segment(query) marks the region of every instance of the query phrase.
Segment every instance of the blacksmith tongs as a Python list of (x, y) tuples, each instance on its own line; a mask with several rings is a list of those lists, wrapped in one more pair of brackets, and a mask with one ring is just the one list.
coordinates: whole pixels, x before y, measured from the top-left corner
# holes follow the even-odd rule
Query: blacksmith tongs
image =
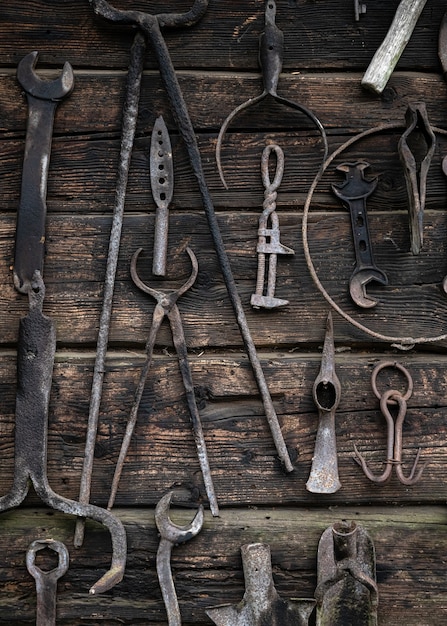
[(90, 588), (90, 593), (98, 593), (108, 590), (122, 579), (126, 561), (126, 535), (122, 522), (105, 509), (90, 504), (84, 505), (59, 495), (52, 490), (47, 480), (47, 442), (49, 401), (56, 344), (56, 335), (54, 322), (42, 312), (45, 290), (42, 274), (44, 253), (46, 201), (46, 186), (50, 153), (54, 110), (57, 102), (70, 93), (73, 87), (72, 67), (66, 64), (61, 76), (53, 81), (42, 81), (34, 71), (38, 53), (32, 53), (20, 61), (17, 78), (28, 95), (29, 111), (21, 197), (16, 232), (14, 282), (17, 290), (29, 296), (29, 313), (20, 322), (17, 361), (17, 382), (15, 428), (15, 460), (13, 484), (8, 494), (0, 498), (0, 512), (15, 508), (24, 501), (31, 482), (36, 493), (45, 504), (64, 513), (93, 519), (105, 525), (111, 533), (113, 552), (111, 568)]

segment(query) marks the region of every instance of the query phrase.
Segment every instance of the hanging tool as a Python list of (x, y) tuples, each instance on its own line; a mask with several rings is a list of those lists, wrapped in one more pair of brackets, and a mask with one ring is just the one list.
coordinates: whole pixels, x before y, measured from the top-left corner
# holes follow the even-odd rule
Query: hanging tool
[(224, 176), (221, 161), (221, 149), (224, 135), (232, 121), (243, 111), (259, 103), (269, 96), (279, 103), (287, 107), (301, 112), (312, 121), (320, 133), (324, 146), (323, 164), (327, 157), (328, 149), (326, 133), (320, 120), (308, 109), (300, 104), (281, 96), (277, 92), (278, 82), (282, 68), (284, 47), (284, 34), (277, 26), (275, 21), (276, 15), (276, 0), (266, 0), (265, 7), (265, 29), (259, 39), (259, 62), (262, 74), (264, 89), (260, 95), (250, 99), (235, 108), (224, 121), (219, 132), (216, 148), (216, 161), (220, 177), (224, 186), (228, 189)]
[(378, 590), (376, 579), (376, 565), (374, 544), (366, 530), (352, 522), (343, 522), (335, 524), (324, 531), (319, 541), (317, 563), (317, 587), (315, 593), (317, 604), (316, 626), (377, 626)]
[(192, 272), (188, 280), (179, 289), (166, 291), (155, 289), (148, 286), (139, 278), (136, 267), (137, 261), (142, 249), (140, 248), (134, 254), (131, 263), (131, 272), (132, 278), (137, 287), (154, 298), (157, 302), (154, 312), (149, 336), (146, 346), (146, 360), (141, 372), (120, 452), (112, 484), (112, 489), (108, 505), (109, 510), (113, 506), (122, 470), (136, 422), (138, 412), (146, 380), (152, 363), (153, 353), (157, 335), (164, 318), (168, 318), (171, 328), (174, 345), (178, 356), (180, 370), (186, 394), (198, 456), (211, 511), (213, 516), (218, 516), (219, 512), (217, 500), (214, 489), (200, 417), (195, 398), (192, 376), (188, 360), (186, 343), (180, 313), (177, 304), (178, 299), (194, 284), (198, 273), (198, 265), (196, 257), (190, 248), (186, 248), (192, 264)]
[[(135, 35), (131, 50), (128, 77), (122, 119), (121, 143), (116, 183), (115, 198), (104, 285), (103, 304), (100, 318), (89, 410), (87, 433), (80, 487), (79, 501), (85, 504), (89, 502), (97, 431), (105, 368), (105, 363), (110, 327), (115, 279), (119, 253), (127, 185), (137, 120), (146, 43), (145, 36), (138, 30)], [(184, 13), (160, 14), (158, 18), (161, 26), (172, 27), (188, 27), (199, 21), (206, 11), (208, 0), (196, 0), (191, 10)], [(74, 545), (78, 547), (82, 546), (84, 533), (84, 521), (80, 518), (75, 525)], [(99, 3), (90, 0), (94, 10), (99, 13)]]
[(358, 306), (365, 308), (371, 308), (377, 304), (377, 300), (366, 293), (366, 285), (373, 281), (383, 285), (388, 285), (388, 279), (384, 272), (378, 268), (374, 262), (366, 208), (366, 200), (373, 192), (377, 185), (377, 179), (369, 180), (365, 179), (364, 172), (370, 165), (365, 162), (340, 164), (336, 169), (345, 174), (346, 180), (340, 185), (331, 185), (334, 193), (350, 211), (351, 224), (356, 260), (356, 266), (351, 276), (349, 287), (351, 297)]
[(362, 79), (361, 85), (379, 94), (382, 93), (412, 34), (421, 13), (427, 1), (428, 0), (401, 0), (392, 23), (384, 40), (373, 57)]
[[(392, 361), (385, 361), (378, 364), (373, 371), (371, 383), (374, 393), (380, 401), (381, 411), (387, 423), (387, 454), (386, 467), (383, 473), (378, 476), (374, 475), (368, 467), (366, 461), (354, 445), (355, 459), (362, 468), (368, 479), (378, 484), (384, 484), (389, 481), (394, 465), (399, 482), (405, 485), (412, 485), (420, 480), (425, 466), (420, 467), (416, 473), (421, 451), (419, 447), (412, 469), (408, 477), (404, 476), (402, 468), (402, 431), (407, 409), (407, 400), (411, 397), (413, 389), (413, 382), (409, 371), (399, 363)], [(405, 394), (393, 389), (389, 389), (382, 394), (378, 391), (376, 382), (377, 376), (385, 368), (396, 368), (404, 374), (409, 385)], [(395, 424), (389, 408), (397, 405), (398, 413)]]
[[(175, 15), (165, 14), (153, 15), (139, 11), (123, 11), (117, 10), (104, 0), (90, 0), (96, 13), (112, 22), (138, 26), (150, 42), (158, 63), (161, 76), (171, 105), (171, 109), (180, 133), (188, 152), (190, 162), (197, 181), (210, 231), (226, 287), (262, 399), (265, 413), (279, 457), (287, 472), (293, 471), (293, 465), (282, 434), (278, 418), (275, 411), (262, 368), (249, 328), (225, 248), (212, 200), (204, 175), (202, 162), (195, 134), (185, 101), (164, 39), (160, 29), (166, 25), (170, 25)], [(201, 10), (203, 15), (208, 5), (208, 0), (196, 0), (193, 9)]]
[[(407, 128), (399, 140), (398, 147), (399, 156), (403, 166), (409, 202), (409, 220), (411, 244), (411, 251), (413, 255), (419, 255), (423, 245), (423, 221), (425, 205), (427, 175), (436, 146), (436, 138), (428, 119), (425, 103), (409, 103), (406, 113)], [(425, 154), (422, 158), (418, 158), (423, 147)], [(422, 136), (423, 142), (419, 141)], [(415, 146), (414, 141), (418, 142)]]
[[(264, 149), (261, 160), (261, 172), (264, 189), (264, 196), (263, 211), (259, 219), (258, 230), (258, 242), (257, 246), (258, 260), (256, 291), (251, 297), (251, 305), (255, 308), (265, 308), (270, 309), (288, 305), (288, 301), (274, 296), (276, 283), (277, 255), (294, 255), (293, 250), (280, 243), (279, 219), (276, 210), (277, 190), (280, 186), (284, 170), (284, 153), (278, 145), (269, 145)], [(273, 183), (269, 178), (269, 159), (272, 152), (276, 153), (276, 169)], [(267, 294), (263, 296), (266, 268), (268, 263)]]
[(154, 125), (151, 141), (150, 158), (150, 176), (152, 193), (156, 206), (154, 245), (152, 273), (157, 276), (166, 276), (166, 265), (168, 238), (169, 214), (169, 205), (172, 200), (174, 178), (172, 156), (172, 149), (168, 130), (162, 116), (159, 116)]
[(160, 541), (157, 553), (156, 562), (157, 573), (167, 614), (169, 626), (181, 626), (181, 616), (170, 564), (171, 555), (173, 546), (187, 542), (198, 534), (202, 528), (204, 519), (204, 512), (202, 504), (191, 523), (185, 526), (179, 526), (172, 521), (169, 516), (169, 510), (173, 494), (172, 490), (161, 498), (156, 507), (155, 514), (155, 519), (158, 530), (160, 534)]
[[(46, 224), (40, 212), (45, 210), (41, 200), (40, 191), (46, 187), (49, 158), (49, 152), (42, 157), (47, 165), (37, 173), (31, 173), (29, 181), (23, 181), (22, 188), (27, 188), (28, 199), (36, 198), (36, 205), (20, 203), (22, 214), (17, 226), (14, 273), (16, 277), (15, 284), (19, 291), (27, 290), (29, 301), (29, 313), (20, 321), (17, 357), (17, 382), (15, 428), (15, 458), (13, 484), (8, 494), (0, 497), (0, 512), (19, 506), (26, 497), (31, 482), (37, 495), (50, 507), (68, 514), (91, 518), (105, 525), (111, 533), (113, 553), (111, 569), (90, 589), (90, 593), (98, 593), (111, 588), (122, 579), (126, 560), (126, 535), (122, 523), (107, 511), (92, 505), (84, 505), (56, 494), (48, 484), (46, 466), (47, 460), (48, 409), (56, 342), (56, 333), (53, 321), (42, 313), (45, 289), (41, 273), (43, 260), (41, 254), (42, 250), (40, 242), (28, 235), (28, 227), (34, 233), (36, 224)], [(34, 96), (44, 99), (54, 90), (49, 83), (40, 80), (33, 70), (37, 55), (29, 55), (20, 63), (20, 81), (23, 88)], [(32, 122), (30, 132), (35, 137), (45, 136), (48, 131), (41, 127), (53, 122), (44, 116)], [(25, 155), (25, 161), (39, 162), (32, 154), (34, 143), (27, 139), (30, 153)], [(42, 146), (38, 145), (34, 148), (40, 155)], [(28, 208), (30, 212), (29, 220), (25, 219)], [(61, 79), (57, 79), (55, 84), (60, 85)], [(24, 176), (30, 170), (25, 167)], [(41, 236), (45, 239), (45, 230)]]
[[(46, 540), (37, 540), (32, 542), (28, 548), (26, 556), (26, 564), (28, 571), (35, 579), (37, 600), (36, 622), (36, 626), (56, 626), (56, 615), (57, 581), (67, 572), (69, 565), (69, 554), (65, 545), (61, 542), (51, 539)], [(53, 551), (58, 555), (58, 565), (54, 568), (48, 571), (43, 570), (35, 564), (36, 553), (47, 548), (48, 548)]]
[(307, 490), (314, 493), (334, 493), (340, 489), (341, 485), (338, 473), (337, 450), (335, 428), (335, 413), (340, 401), (341, 385), (335, 371), (335, 355), (332, 316), (329, 311), (326, 324), (326, 332), (320, 370), (313, 386), (313, 397), (319, 413), (319, 421), (314, 453), (310, 475), (306, 485)]
[(45, 226), (47, 209), (46, 204), (48, 172), (51, 151), (54, 117), (57, 105), (73, 91), (74, 83), (73, 69), (69, 63), (65, 63), (61, 74), (57, 79), (50, 81), (42, 79), (34, 72), (39, 53), (35, 51), (27, 55), (19, 62), (17, 70), (17, 80), (25, 91), (28, 103), (28, 117), (24, 159), (23, 163), (20, 202), (17, 214), (17, 223), (13, 277), (15, 286), (18, 291), (25, 294), (29, 292), (35, 271), (43, 272), (43, 263), (45, 248)]
[(224, 605), (207, 609), (206, 613), (217, 626), (307, 626), (315, 604), (314, 599), (303, 599), (290, 601), (282, 599), (276, 591), (272, 575), (271, 556), (269, 544), (254, 543), (241, 546), (242, 561), (245, 581), (245, 593), (242, 601), (235, 605)]
[[(439, 34), (438, 45), (438, 52), (439, 58), (441, 62), (444, 78), (447, 81), (447, 11), (443, 17), (441, 23)], [(445, 176), (447, 176), (447, 155), (443, 157), (442, 165), (442, 169)], [(442, 287), (445, 293), (447, 293), (447, 276), (445, 276), (443, 280)]]

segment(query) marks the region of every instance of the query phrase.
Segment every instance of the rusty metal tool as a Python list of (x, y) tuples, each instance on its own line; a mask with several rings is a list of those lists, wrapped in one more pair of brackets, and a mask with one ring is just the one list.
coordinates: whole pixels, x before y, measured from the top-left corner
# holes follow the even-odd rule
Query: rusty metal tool
[(172, 200), (174, 175), (172, 157), (172, 150), (169, 133), (163, 118), (159, 116), (155, 122), (151, 138), (150, 161), (150, 176), (152, 193), (156, 206), (155, 228), (152, 273), (157, 276), (165, 276), (166, 272), (167, 247), (168, 243), (169, 207)]
[(245, 544), (241, 548), (242, 560), (245, 582), (245, 593), (242, 601), (235, 605), (223, 605), (207, 609), (206, 613), (217, 626), (307, 626), (315, 604), (314, 599), (301, 599), (290, 601), (281, 598), (275, 588), (272, 573), (270, 545), (261, 543)]
[[(443, 73), (444, 78), (447, 82), (447, 11), (443, 17), (441, 23), (439, 32), (438, 45), (438, 52), (439, 58), (441, 62)], [(445, 176), (447, 176), (447, 154), (442, 161), (442, 169)], [(445, 276), (443, 280), (442, 286), (445, 293), (447, 293), (447, 276)]]
[[(165, 26), (176, 25), (177, 14), (150, 14), (139, 11), (121, 11), (114, 8), (104, 0), (90, 0), (95, 12), (111, 22), (137, 26), (148, 39), (158, 62), (160, 74), (170, 102), (172, 112), (181, 136), (185, 144), (193, 171), (198, 184), (202, 202), (217, 256), (227, 290), (262, 400), (265, 413), (278, 455), (286, 471), (291, 472), (294, 468), (284, 440), (262, 367), (253, 341), (222, 237), (210, 192), (205, 177), (199, 148), (187, 107), (161, 29)], [(195, 16), (195, 22), (206, 12), (209, 0), (196, 0), (190, 14)]]
[(374, 307), (377, 303), (376, 299), (367, 294), (366, 286), (373, 281), (383, 285), (388, 285), (388, 279), (384, 272), (378, 268), (374, 262), (366, 208), (366, 200), (373, 192), (377, 185), (377, 179), (367, 180), (364, 176), (364, 172), (370, 165), (365, 162), (340, 164), (336, 169), (345, 174), (346, 180), (340, 185), (331, 185), (334, 193), (350, 211), (351, 224), (356, 261), (356, 266), (351, 276), (349, 287), (351, 298), (359, 306), (365, 308)]
[[(255, 308), (264, 308), (271, 309), (287, 305), (289, 301), (275, 297), (277, 262), (277, 255), (293, 255), (294, 251), (280, 242), (279, 220), (276, 209), (277, 190), (280, 186), (284, 170), (284, 153), (278, 145), (269, 145), (264, 149), (261, 160), (261, 172), (264, 189), (263, 211), (259, 219), (258, 230), (258, 242), (257, 246), (258, 262), (256, 290), (251, 297), (251, 305)], [(273, 181), (270, 180), (269, 171), (269, 163), (270, 155), (274, 152), (276, 156), (276, 169)], [(268, 264), (267, 293), (263, 296), (267, 262)]]
[(171, 328), (174, 345), (178, 356), (179, 366), (185, 390), (199, 462), (211, 511), (213, 516), (218, 516), (219, 512), (217, 500), (214, 489), (200, 416), (195, 398), (192, 376), (188, 360), (187, 349), (180, 313), (177, 304), (178, 299), (194, 284), (198, 273), (198, 263), (196, 257), (190, 248), (186, 248), (192, 264), (192, 272), (188, 280), (177, 290), (161, 290), (152, 288), (147, 285), (139, 278), (136, 266), (142, 248), (134, 253), (131, 263), (131, 272), (132, 278), (137, 287), (155, 299), (157, 303), (154, 312), (149, 337), (146, 344), (146, 360), (141, 371), (139, 380), (116, 467), (109, 499), (108, 508), (112, 508), (118, 487), (122, 470), (136, 422), (138, 412), (147, 377), (153, 360), (153, 352), (157, 335), (164, 318), (168, 318)]
[[(46, 223), (40, 214), (44, 210), (38, 190), (45, 188), (49, 159), (49, 152), (41, 158), (48, 164), (42, 169), (35, 155), (25, 155), (25, 161), (36, 164), (37, 172), (31, 172), (29, 181), (23, 181), (22, 188), (35, 187), (34, 192), (28, 189), (27, 198), (36, 198), (36, 205), (28, 206), (32, 216), (27, 221), (24, 212), (17, 224), (16, 237), (15, 271), (17, 278), (15, 284), (17, 289), (28, 294), (30, 312), (20, 321), (17, 356), (17, 382), (15, 428), (15, 455), (13, 483), (10, 492), (0, 498), (0, 513), (19, 506), (26, 497), (31, 482), (38, 497), (50, 507), (68, 514), (91, 518), (105, 525), (111, 533), (113, 554), (111, 567), (91, 589), (90, 593), (98, 593), (109, 589), (122, 579), (126, 560), (126, 535), (122, 523), (108, 511), (92, 505), (84, 505), (56, 494), (49, 485), (46, 471), (47, 457), (48, 411), (56, 342), (56, 333), (53, 321), (42, 313), (45, 289), (41, 273), (42, 264), (41, 243), (28, 233), (34, 234), (36, 223)], [(44, 99), (52, 90), (50, 85), (42, 86), (34, 72), (35, 56), (28, 56), (20, 68), (20, 81), (24, 89)], [(31, 132), (37, 137), (46, 135), (49, 131), (42, 128), (34, 129), (34, 124), (45, 126), (52, 123), (52, 119), (45, 116), (33, 120)], [(41, 155), (41, 145), (29, 145), (29, 150)], [(38, 265), (30, 278), (32, 259)], [(28, 175), (29, 169), (25, 169), (23, 176)], [(21, 202), (21, 210), (25, 210), (25, 205)], [(45, 229), (41, 235), (45, 239)]]
[(361, 85), (381, 95), (394, 69), (412, 34), (421, 13), (427, 1), (428, 0), (401, 0), (392, 23), (384, 40), (374, 55), (362, 79)]
[(15, 288), (21, 293), (29, 293), (36, 269), (42, 276), (45, 245), (45, 234), (47, 185), (55, 110), (60, 101), (70, 94), (74, 86), (74, 77), (71, 65), (66, 61), (59, 77), (53, 80), (45, 80), (39, 77), (35, 70), (38, 58), (38, 52), (34, 51), (25, 56), (18, 64), (17, 79), (24, 90), (28, 101), (28, 117), (24, 159), (23, 163), (20, 202), (17, 214), (17, 224), (13, 275)]
[(201, 504), (191, 523), (185, 526), (180, 526), (176, 524), (170, 519), (169, 512), (173, 492), (171, 491), (161, 498), (156, 507), (155, 514), (155, 519), (158, 530), (160, 534), (160, 541), (156, 558), (156, 568), (160, 586), (167, 614), (169, 626), (181, 626), (181, 616), (176, 592), (172, 574), (170, 561), (173, 546), (186, 542), (194, 537), (201, 531), (204, 520), (204, 510)]
[(259, 62), (262, 74), (264, 88), (261, 94), (237, 106), (224, 121), (219, 132), (216, 148), (216, 161), (220, 177), (224, 186), (228, 188), (223, 172), (221, 161), (221, 149), (224, 135), (232, 121), (243, 111), (261, 102), (269, 96), (277, 102), (302, 113), (311, 120), (320, 133), (324, 146), (323, 163), (326, 159), (328, 151), (326, 132), (320, 120), (305, 106), (281, 96), (277, 93), (277, 89), (283, 61), (284, 43), (284, 37), (283, 33), (276, 24), (276, 0), (266, 0), (265, 7), (265, 28), (259, 39)]
[(361, 14), (362, 15), (367, 13), (367, 5), (359, 0), (354, 0), (354, 15), (355, 21), (360, 21)]
[(411, 251), (413, 255), (419, 255), (423, 245), (423, 221), (425, 205), (427, 176), (436, 145), (436, 138), (428, 119), (425, 103), (409, 103), (406, 113), (406, 122), (407, 126), (398, 143), (398, 150), (401, 162), (403, 166), (409, 202), (409, 221), (411, 245)]
[[(419, 481), (422, 475), (425, 465), (417, 470), (421, 449), (419, 448), (409, 476), (404, 476), (402, 468), (402, 431), (407, 409), (407, 400), (411, 397), (413, 389), (413, 382), (409, 371), (402, 365), (394, 361), (385, 361), (379, 363), (374, 369), (371, 382), (374, 393), (380, 401), (380, 408), (387, 424), (387, 454), (386, 467), (383, 473), (378, 476), (373, 474), (369, 468), (364, 458), (354, 445), (355, 453), (355, 459), (362, 468), (368, 479), (377, 484), (384, 484), (389, 481), (394, 465), (398, 480), (405, 485), (412, 485)], [(395, 368), (402, 372), (407, 379), (408, 387), (404, 394), (394, 389), (389, 389), (381, 394), (377, 387), (377, 376), (384, 368)], [(398, 412), (395, 423), (389, 408), (397, 405)]]
[[(131, 49), (126, 91), (123, 109), (120, 153), (118, 167), (112, 223), (109, 240), (109, 245), (104, 285), (103, 304), (100, 318), (90, 402), (83, 469), (81, 477), (79, 500), (83, 503), (89, 503), (91, 488), (91, 481), (103, 383), (112, 309), (114, 288), (120, 245), (127, 185), (137, 120), (146, 43), (146, 38), (141, 31), (137, 29)], [(196, 0), (191, 10), (184, 13), (160, 14), (158, 17), (160, 26), (174, 28), (191, 26), (201, 19), (206, 10), (208, 1)], [(76, 523), (74, 543), (77, 547), (82, 546), (84, 533), (84, 521), (80, 518)], [(102, 7), (108, 8), (107, 3), (89, 0), (95, 12), (100, 13)], [(114, 21), (113, 15), (108, 17)]]
[(376, 564), (374, 544), (366, 530), (352, 522), (343, 521), (335, 524), (324, 531), (319, 541), (317, 561), (317, 587), (315, 593), (317, 604), (316, 626), (377, 626), (378, 590), (376, 579)]
[[(67, 548), (62, 542), (51, 539), (46, 540), (36, 540), (32, 542), (28, 548), (26, 556), (26, 564), (28, 571), (35, 579), (37, 600), (36, 622), (36, 626), (56, 626), (56, 613), (57, 581), (67, 572), (69, 565), (69, 554)], [(50, 570), (42, 570), (35, 562), (37, 552), (45, 549), (48, 548), (53, 551), (58, 555), (58, 565), (54, 568)]]
[(313, 386), (313, 398), (319, 412), (319, 421), (311, 470), (306, 486), (307, 490), (314, 493), (334, 493), (340, 489), (341, 484), (339, 479), (335, 427), (335, 413), (340, 401), (341, 385), (335, 371), (335, 354), (332, 316), (329, 311), (326, 324), (326, 331), (320, 370)]

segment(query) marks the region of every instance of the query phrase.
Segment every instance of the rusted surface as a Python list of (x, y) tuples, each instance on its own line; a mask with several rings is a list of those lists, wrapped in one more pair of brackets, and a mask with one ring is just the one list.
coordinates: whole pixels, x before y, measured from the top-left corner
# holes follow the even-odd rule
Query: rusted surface
[(335, 427), (335, 413), (341, 399), (341, 385), (335, 371), (335, 355), (332, 316), (329, 311), (326, 326), (326, 331), (320, 371), (313, 385), (313, 397), (319, 413), (319, 421), (314, 453), (310, 475), (306, 485), (307, 490), (314, 493), (334, 493), (340, 489), (341, 484), (339, 479)]
[(377, 300), (369, 295), (366, 291), (366, 286), (371, 282), (376, 282), (383, 285), (388, 285), (388, 279), (384, 272), (378, 268), (374, 261), (366, 207), (366, 200), (373, 192), (377, 185), (377, 179), (367, 180), (364, 176), (364, 171), (370, 166), (365, 161), (355, 163), (346, 163), (338, 166), (337, 170), (345, 174), (345, 181), (340, 185), (332, 185), (333, 192), (350, 211), (351, 225), (356, 261), (356, 265), (349, 282), (349, 289), (351, 297), (358, 306), (364, 308), (372, 308), (377, 304)]
[[(251, 305), (255, 308), (263, 308), (270, 309), (287, 305), (288, 301), (275, 296), (277, 268), (277, 255), (293, 255), (294, 251), (290, 248), (283, 245), (280, 241), (279, 219), (276, 210), (277, 191), (281, 183), (284, 171), (284, 153), (278, 145), (268, 145), (263, 152), (261, 162), (261, 171), (264, 188), (264, 196), (263, 211), (259, 219), (258, 228), (258, 242), (257, 246), (258, 262), (256, 289), (255, 293), (251, 295)], [(276, 168), (273, 181), (270, 180), (269, 171), (269, 163), (270, 155), (274, 152), (276, 156)], [(267, 279), (266, 291), (264, 295), (266, 268), (267, 270)]]
[(408, 208), (411, 250), (412, 254), (419, 255), (423, 245), (423, 222), (426, 198), (427, 176), (436, 147), (436, 138), (429, 121), (425, 103), (409, 104), (406, 113), (406, 122), (407, 126), (398, 143), (398, 149), (405, 176), (409, 204)]
[(317, 603), (317, 626), (377, 626), (378, 591), (376, 581), (376, 570), (374, 545), (368, 533), (361, 527), (354, 523), (340, 522), (328, 528), (323, 532), (318, 546), (317, 585), (315, 596)]
[(281, 599), (275, 588), (272, 575), (270, 545), (256, 543), (243, 545), (241, 551), (245, 582), (245, 593), (241, 602), (236, 605), (229, 605), (207, 609), (206, 613), (217, 626), (306, 626), (315, 604), (314, 599), (304, 599), (289, 601)]

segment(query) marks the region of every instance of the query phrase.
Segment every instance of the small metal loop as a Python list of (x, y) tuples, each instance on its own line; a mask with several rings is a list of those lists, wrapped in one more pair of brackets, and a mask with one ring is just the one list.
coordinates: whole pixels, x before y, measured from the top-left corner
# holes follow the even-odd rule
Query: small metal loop
[[(413, 390), (413, 381), (410, 373), (404, 366), (399, 363), (395, 361), (382, 361), (376, 366), (372, 373), (371, 380), (371, 385), (374, 393), (379, 400), (382, 398), (382, 394), (380, 394), (377, 388), (377, 377), (380, 371), (388, 367), (397, 369), (402, 372), (405, 376), (408, 384), (408, 388), (405, 394), (402, 394), (394, 390), (393, 393), (401, 397), (405, 402), (411, 397)], [(398, 401), (397, 398), (392, 398), (395, 402)], [(390, 392), (384, 392), (387, 394)]]
[[(264, 148), (261, 159), (261, 172), (263, 185), (266, 191), (273, 192), (277, 190), (281, 184), (284, 172), (284, 153), (280, 146), (272, 143)], [(273, 183), (270, 179), (269, 172), (269, 163), (271, 152), (275, 152), (276, 156), (276, 168)]]

